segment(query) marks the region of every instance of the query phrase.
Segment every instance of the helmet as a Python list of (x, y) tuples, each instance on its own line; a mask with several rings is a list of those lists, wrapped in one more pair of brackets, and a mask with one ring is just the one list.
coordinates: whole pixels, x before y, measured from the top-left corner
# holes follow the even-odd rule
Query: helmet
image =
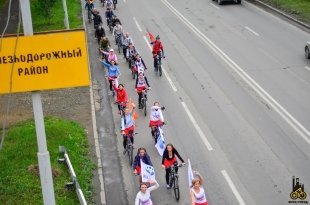
[(158, 41), (160, 39), (159, 35), (157, 35), (156, 38)]

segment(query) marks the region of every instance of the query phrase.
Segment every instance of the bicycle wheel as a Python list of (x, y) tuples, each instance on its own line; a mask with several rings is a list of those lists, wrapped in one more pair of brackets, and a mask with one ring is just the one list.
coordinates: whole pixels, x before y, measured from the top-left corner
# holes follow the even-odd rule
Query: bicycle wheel
[(147, 116), (147, 108), (146, 103), (146, 99), (145, 97), (144, 104), (144, 116)]
[[(133, 160), (133, 147), (131, 144), (128, 149), (128, 155), (129, 161), (129, 165), (132, 166)], [(130, 140), (129, 138), (128, 140)]]
[(131, 68), (132, 72), (132, 76), (134, 80), (135, 78), (135, 74), (136, 76), (134, 68)]
[(180, 195), (179, 186), (178, 182), (178, 178), (176, 175), (174, 178), (174, 183), (173, 184), (174, 188), (173, 186), (174, 190), (174, 194), (177, 201), (179, 201)]
[(169, 180), (170, 178), (169, 183), (170, 188), (172, 188), (172, 186), (174, 183), (174, 176), (173, 178), (172, 174), (170, 174)]
[(141, 102), (141, 109), (144, 109), (145, 104), (145, 100), (144, 97), (142, 97)]
[(91, 17), (90, 11), (88, 9), (88, 20), (90, 24), (92, 20)]
[(161, 77), (162, 75), (162, 69), (161, 65), (158, 65), (159, 76)]
[(117, 44), (118, 46), (118, 51), (120, 54), (121, 50), (121, 39), (120, 38), (122, 37), (119, 37)]

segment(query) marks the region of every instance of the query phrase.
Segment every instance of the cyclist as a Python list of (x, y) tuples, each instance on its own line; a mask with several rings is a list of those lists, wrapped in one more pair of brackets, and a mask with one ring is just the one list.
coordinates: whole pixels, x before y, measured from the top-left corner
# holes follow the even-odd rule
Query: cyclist
[(99, 11), (95, 8), (93, 9), (93, 13), (94, 19), (93, 17), (94, 23), (94, 27), (96, 30), (99, 26), (100, 25), (103, 23), (102, 20), (101, 15), (100, 17)]
[(202, 184), (203, 180), (199, 172), (195, 171), (194, 170), (195, 177), (192, 181), (191, 190), (190, 188), (190, 193), (191, 197), (192, 205), (208, 205), (204, 188), (203, 189)]
[(158, 188), (159, 186), (158, 182), (155, 180), (153, 180), (149, 179), (148, 182), (144, 182), (140, 184), (140, 190), (137, 194), (135, 200), (135, 205), (153, 205), (153, 202), (152, 202), (150, 193)]
[(101, 52), (107, 56), (108, 63), (112, 64), (111, 63), (111, 61), (114, 61), (117, 66), (118, 62), (117, 56), (112, 48), (110, 48), (109, 52), (103, 51), (105, 50), (100, 50)]
[(87, 8), (88, 14), (88, 18), (91, 18), (92, 11), (94, 8), (93, 0), (87, 0), (84, 7), (85, 7), (86, 10)]
[[(154, 165), (152, 163), (150, 157), (147, 153), (145, 148), (141, 147), (140, 149), (139, 147), (137, 154), (134, 159), (134, 161), (132, 166), (134, 170), (133, 174), (134, 173), (136, 175), (140, 175), (141, 171), (141, 164), (140, 160), (141, 160), (146, 164), (152, 166)], [(142, 181), (142, 177), (139, 177), (140, 184)]]
[(159, 53), (161, 50), (163, 58), (165, 58), (164, 53), (162, 42), (161, 43), (160, 38), (158, 34), (156, 37), (156, 40), (153, 42), (150, 43), (153, 44), (152, 52), (154, 60), (154, 67), (156, 70), (157, 64), (156, 57)]
[[(159, 102), (155, 102), (153, 106), (151, 108), (150, 119), (149, 123), (149, 127), (151, 127), (151, 133), (154, 138), (155, 136), (155, 128), (159, 126), (162, 126), (165, 122), (164, 123), (164, 118), (162, 113), (162, 109), (164, 109), (164, 107), (160, 107), (160, 106)], [(157, 140), (156, 138), (155, 142)]]
[(121, 106), (122, 105), (125, 109), (126, 105), (127, 101), (128, 101), (128, 97), (127, 94), (126, 89), (125, 89), (123, 84), (119, 84), (117, 87), (114, 83), (114, 90), (116, 91), (117, 97), (116, 101), (118, 105), (118, 109), (120, 114)]
[(112, 11), (113, 1), (114, 0), (106, 0), (106, 7), (111, 9)]
[(127, 108), (125, 110), (125, 117), (126, 118), (122, 119), (121, 123), (123, 138), (123, 143), (124, 151), (126, 148), (127, 141), (127, 137), (130, 133), (130, 139), (132, 144), (134, 144), (133, 131), (134, 133), (135, 123), (133, 117), (134, 112), (135, 108), (135, 106), (133, 103), (133, 107), (131, 111)]
[(116, 23), (116, 24), (113, 28), (112, 34), (115, 38), (115, 42), (117, 43), (116, 39), (119, 38), (120, 42), (121, 40), (121, 44), (122, 46), (123, 31), (123, 30), (122, 26), (118, 23)]
[(135, 58), (135, 68), (139, 74), (140, 72), (144, 73), (144, 72), (147, 68), (143, 60), (139, 54), (137, 54)]
[[(180, 159), (183, 165), (185, 165), (183, 158), (179, 155), (178, 151), (176, 150), (172, 144), (167, 144), (167, 145), (163, 153), (162, 160), (162, 166), (166, 171), (166, 175), (165, 175), (167, 187), (168, 190), (170, 188), (169, 181), (169, 175), (171, 170), (171, 166), (175, 164), (176, 163), (177, 165), (177, 160), (176, 156)], [(176, 172), (178, 171), (178, 167), (176, 167)]]
[(107, 26), (109, 26), (109, 23), (112, 23), (112, 18), (113, 20), (114, 13), (111, 8), (107, 8), (105, 13), (105, 17), (107, 21)]
[[(129, 63), (129, 69), (134, 69), (135, 56), (138, 54), (136, 49), (134, 45), (131, 43), (129, 43), (126, 53), (126, 59)], [(132, 71), (133, 73), (133, 70)]]
[(139, 108), (140, 109), (142, 108), (141, 101), (142, 96), (144, 91), (147, 89), (151, 89), (151, 88), (148, 82), (147, 78), (143, 73), (139, 73), (138, 78), (136, 80), (135, 89), (138, 94), (138, 98)]
[(131, 37), (127, 31), (124, 36), (123, 43), (123, 54), (124, 58), (126, 58), (127, 61), (126, 55), (127, 53), (127, 50), (129, 43), (133, 44), (133, 41)]
[(116, 8), (116, 4), (118, 3), (117, 0), (113, 0), (113, 5), (115, 11)]
[(119, 18), (115, 15), (114, 14), (112, 21), (112, 25), (113, 27), (117, 24), (115, 23), (119, 23), (121, 26), (122, 24)]
[(101, 38), (105, 36), (105, 31), (103, 27), (101, 26), (100, 26), (96, 29), (95, 34), (95, 39), (96, 37), (99, 45), (100, 45), (100, 42)]
[(116, 64), (115, 66), (115, 61), (113, 60), (112, 59), (111, 64), (106, 62), (103, 60), (99, 59), (99, 61), (101, 61), (104, 66), (108, 69), (108, 78), (110, 91), (112, 94), (113, 88), (113, 83), (115, 80), (120, 74), (119, 68)]
[(105, 51), (107, 53), (109, 50), (111, 46), (109, 39), (105, 36), (106, 37), (102, 37), (100, 41), (99, 47), (99, 51), (102, 53), (102, 57), (108, 61), (107, 55), (106, 55), (100, 51)]

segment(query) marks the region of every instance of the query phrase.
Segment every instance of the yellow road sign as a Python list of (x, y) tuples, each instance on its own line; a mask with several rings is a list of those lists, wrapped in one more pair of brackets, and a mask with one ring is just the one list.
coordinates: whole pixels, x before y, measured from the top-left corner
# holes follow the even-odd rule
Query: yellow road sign
[(89, 78), (88, 61), (86, 45), (85, 30), (74, 30), (65, 32), (43, 33), (32, 36), (21, 36), (18, 38), (16, 51), (14, 55), (16, 41), (17, 37), (5, 37), (2, 41), (2, 48), (0, 52), (0, 94), (9, 93), (10, 91), (10, 85), (12, 82), (12, 92), (20, 92), (53, 89), (84, 86), (89, 86)]

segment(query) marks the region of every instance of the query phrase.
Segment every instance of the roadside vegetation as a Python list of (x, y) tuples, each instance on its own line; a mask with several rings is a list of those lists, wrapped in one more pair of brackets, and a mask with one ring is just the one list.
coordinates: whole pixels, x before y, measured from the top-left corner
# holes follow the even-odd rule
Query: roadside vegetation
[[(0, 204), (43, 204), (40, 180), (38, 167), (37, 154), (37, 144), (34, 121), (30, 120), (14, 125), (8, 130), (3, 149), (0, 152)], [(48, 148), (52, 167), (55, 195), (57, 204), (79, 204), (78, 198), (74, 189), (67, 192), (64, 186), (66, 182), (70, 182), (71, 178), (67, 168), (64, 164), (59, 164), (56, 159), (60, 158), (58, 146), (63, 145), (65, 146), (83, 192), (89, 204), (92, 204), (92, 189), (91, 185), (92, 177), (92, 171), (95, 166), (91, 161), (90, 156), (88, 142), (86, 134), (84, 130), (78, 123), (57, 118), (51, 117), (45, 118), (45, 124)]]
[(298, 19), (307, 23), (310, 23), (310, 1), (308, 0), (260, 0), (271, 5), (293, 16)]
[[(64, 15), (62, 3), (62, 0), (31, 0), (31, 9), (33, 25), (34, 32), (46, 31), (55, 30), (60, 30), (65, 29), (64, 22)], [(81, 7), (81, 0), (67, 0), (67, 4), (69, 19), (70, 29), (79, 28), (83, 27)]]
[(2, 8), (5, 2), (5, 0), (0, 0), (0, 10)]

